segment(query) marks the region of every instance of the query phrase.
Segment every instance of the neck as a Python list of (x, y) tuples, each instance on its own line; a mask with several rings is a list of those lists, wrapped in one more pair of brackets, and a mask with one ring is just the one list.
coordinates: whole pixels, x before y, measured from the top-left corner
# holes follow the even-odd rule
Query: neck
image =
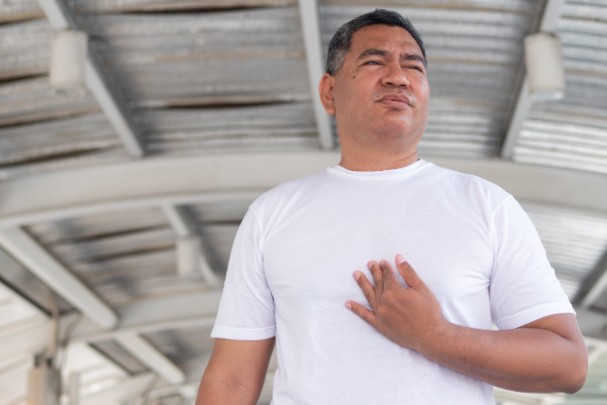
[(366, 151), (361, 153), (347, 152), (342, 149), (341, 159), (339, 165), (347, 169), (354, 171), (378, 171), (402, 168), (414, 163), (419, 159), (417, 149), (415, 149), (411, 152), (405, 152), (389, 154), (383, 153), (374, 153), (371, 151)]

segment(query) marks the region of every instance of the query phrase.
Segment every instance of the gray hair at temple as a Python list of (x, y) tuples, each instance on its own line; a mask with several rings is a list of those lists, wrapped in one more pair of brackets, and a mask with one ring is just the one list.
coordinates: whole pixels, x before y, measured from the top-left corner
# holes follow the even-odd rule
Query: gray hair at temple
[(326, 73), (334, 76), (341, 67), (346, 53), (350, 50), (353, 34), (365, 26), (381, 24), (381, 25), (396, 26), (403, 28), (411, 35), (421, 49), (424, 64), (427, 68), (426, 52), (420, 35), (408, 19), (396, 12), (383, 9), (376, 9), (376, 10), (359, 16), (344, 24), (336, 31), (329, 44), (326, 65)]

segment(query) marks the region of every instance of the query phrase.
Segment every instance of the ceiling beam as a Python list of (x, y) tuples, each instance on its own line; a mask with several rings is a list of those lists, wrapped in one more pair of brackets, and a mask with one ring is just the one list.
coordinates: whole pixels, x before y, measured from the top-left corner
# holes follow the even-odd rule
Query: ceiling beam
[(170, 224), (172, 228), (178, 237), (182, 237), (186, 238), (194, 235), (194, 230), (189, 218), (187, 218), (187, 215), (181, 207), (178, 207), (171, 204), (165, 204), (162, 206), (162, 210)]
[[(529, 85), (526, 72), (516, 98), (516, 103), (512, 113), (505, 138), (501, 150), (501, 156), (508, 159), (512, 158), (516, 144), (517, 144), (525, 120), (532, 105), (532, 100), (529, 93)], [(564, 4), (566, 0), (547, 0), (542, 16), (538, 32), (554, 32)]]
[(9, 334), (4, 334), (0, 336), (0, 360), (16, 354), (23, 355), (26, 353), (32, 356), (43, 351), (48, 347), (51, 335), (51, 322), (46, 320), (31, 324), (22, 329)]
[(99, 298), (27, 233), (22, 228), (0, 228), (0, 245), (13, 257), (61, 296), (102, 328), (113, 328), (118, 322), (118, 318), (111, 308)]
[[(169, 204), (179, 205), (239, 198), (249, 202), (262, 192), (284, 181), (314, 173), (336, 164), (339, 159), (338, 153), (318, 152), (233, 154), (186, 157), (156, 158), (42, 174), (0, 182), (0, 228), (12, 227), (114, 210), (127, 210)], [(604, 175), (517, 163), (496, 159), (474, 159), (437, 158), (432, 161), (445, 167), (480, 176), (501, 186), (521, 200), (607, 214), (607, 179)]]
[(114, 330), (104, 330), (89, 321), (84, 320), (78, 324), (71, 334), (69, 342), (79, 342), (84, 341), (90, 343), (106, 341), (114, 338), (116, 334), (123, 332), (133, 332), (141, 334), (165, 330), (196, 327), (212, 328), (218, 308), (221, 295), (220, 291), (215, 290), (211, 291), (200, 291), (137, 301), (115, 309), (119, 315), (120, 322)]
[(601, 257), (595, 267), (583, 281), (575, 298), (574, 301), (578, 305), (583, 308), (588, 308), (604, 293), (607, 288), (607, 249)]
[(138, 397), (153, 387), (157, 379), (156, 375), (152, 373), (145, 373), (136, 375), (124, 381), (99, 392), (80, 398), (79, 405), (102, 405), (123, 403), (124, 401)]
[(318, 94), (318, 87), (324, 72), (323, 54), (321, 40), (321, 34), (319, 20), (317, 0), (298, 0), (300, 17), (306, 54), (306, 59), (310, 88), (320, 145), (323, 150), (331, 150), (334, 146), (334, 140), (332, 129), (331, 118), (325, 111)]
[[(94, 48), (91, 43), (88, 50), (85, 65), (85, 81), (90, 92), (96, 100), (110, 123), (123, 143), (129, 154), (135, 157), (141, 157), (145, 154), (145, 150), (141, 135), (137, 133), (136, 128), (122, 100), (118, 95), (119, 93), (107, 79), (108, 73), (97, 60)], [(54, 30), (71, 29), (80, 30), (77, 20), (67, 5), (60, 0), (37, 0)]]
[[(162, 209), (178, 238), (177, 245), (177, 253), (178, 261), (186, 261), (191, 260), (187, 257), (182, 257), (182, 255), (187, 256), (194, 255), (193, 261), (197, 271), (202, 277), (206, 284), (211, 287), (219, 287), (221, 283), (220, 279), (213, 270), (205, 253), (211, 251), (210, 247), (202, 236), (198, 234), (194, 226), (191, 226), (194, 222), (187, 211), (183, 207), (179, 207), (171, 204), (163, 204)], [(177, 263), (179, 268), (183, 263)]]
[(185, 380), (185, 374), (172, 362), (162, 353), (149, 342), (137, 333), (130, 331), (125, 331), (114, 334), (114, 337), (125, 349), (146, 365), (157, 374), (172, 384), (182, 384)]

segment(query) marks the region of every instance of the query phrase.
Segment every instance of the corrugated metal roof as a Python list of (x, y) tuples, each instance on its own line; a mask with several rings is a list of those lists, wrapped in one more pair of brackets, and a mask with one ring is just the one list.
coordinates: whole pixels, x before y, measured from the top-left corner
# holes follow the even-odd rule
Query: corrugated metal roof
[(232, 96), (238, 104), (240, 97), (260, 97), (262, 101), (306, 100), (310, 98), (298, 14), (295, 7), (241, 11), (163, 15), (128, 15), (92, 16), (82, 18), (89, 34), (98, 39), (96, 44), (103, 60), (110, 68), (126, 99), (138, 106), (184, 105), (186, 99), (190, 104), (215, 102), (213, 97), (218, 97), (218, 102), (229, 103)]
[(46, 19), (36, 19), (28, 21), (21, 22), (5, 25), (0, 25), (0, 53), (2, 57), (0, 60), (0, 80), (4, 80), (20, 78), (36, 75), (43, 75), (48, 73), (50, 52), (50, 37), (52, 33), (50, 25)]
[(263, 106), (233, 107), (229, 108), (179, 109), (143, 111), (137, 120), (141, 128), (145, 131), (148, 146), (151, 153), (201, 152), (232, 148), (262, 149), (309, 148), (318, 148), (318, 141), (312, 108), (310, 104), (295, 103), (293, 104), (274, 104)]
[(0, 23), (12, 22), (43, 17), (45, 16), (40, 8), (37, 0), (21, 0), (17, 1), (5, 0), (0, 2)]

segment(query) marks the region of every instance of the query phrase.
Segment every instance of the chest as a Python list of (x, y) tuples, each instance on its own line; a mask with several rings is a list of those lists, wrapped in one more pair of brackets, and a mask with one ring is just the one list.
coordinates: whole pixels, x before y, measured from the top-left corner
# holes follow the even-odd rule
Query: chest
[(268, 231), (262, 251), (267, 280), (275, 300), (277, 312), (283, 304), (300, 309), (303, 317), (308, 312), (324, 311), (327, 306), (342, 305), (348, 298), (364, 302), (364, 297), (352, 277), (354, 270), (361, 270), (369, 276), (366, 265), (367, 261), (386, 259), (392, 263), (397, 252), (403, 254), (442, 302), (458, 300), (470, 295), (487, 294), (494, 255), (489, 228), (482, 216), (472, 212), (464, 212), (456, 207), (445, 206), (440, 200), (423, 204), (406, 199), (363, 196), (357, 201), (338, 200), (324, 201), (308, 201), (274, 221)]

